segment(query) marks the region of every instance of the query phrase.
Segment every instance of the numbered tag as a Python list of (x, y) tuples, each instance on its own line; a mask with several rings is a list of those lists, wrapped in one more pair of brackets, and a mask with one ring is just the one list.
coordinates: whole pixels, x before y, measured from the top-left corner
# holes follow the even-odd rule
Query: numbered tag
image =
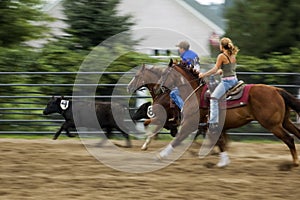
[(155, 117), (155, 113), (153, 111), (153, 107), (151, 104), (147, 109), (147, 116), (150, 118), (154, 118)]
[(66, 110), (69, 106), (69, 100), (61, 100), (60, 105), (60, 106), (62, 110)]

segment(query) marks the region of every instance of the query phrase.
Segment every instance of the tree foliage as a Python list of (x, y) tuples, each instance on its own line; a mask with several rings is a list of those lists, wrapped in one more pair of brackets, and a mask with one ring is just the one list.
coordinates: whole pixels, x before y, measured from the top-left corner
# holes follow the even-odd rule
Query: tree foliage
[(110, 37), (122, 32), (130, 30), (130, 28), (133, 24), (131, 21), (131, 16), (127, 15), (123, 16), (118, 15), (116, 7), (120, 0), (79, 0), (75, 1), (71, 0), (65, 0), (64, 3), (65, 13), (67, 17), (66, 23), (71, 27), (65, 31), (79, 39), (78, 42), (84, 49), (88, 49), (96, 46), (103, 41)]
[(280, 52), (284, 54), (292, 53), (290, 47), (300, 47), (300, 23), (299, 18), (300, 2), (297, 0), (277, 1), (267, 0), (262, 1), (258, 0), (235, 0), (233, 7), (229, 8), (226, 13), (226, 17), (228, 20), (228, 26), (225, 34), (232, 38), (241, 49), (241, 54), (259, 57), (266, 57), (273, 52)]
[(34, 39), (38, 39), (44, 37), (49, 29), (45, 26), (45, 22), (51, 20), (51, 18), (39, 9), (41, 4), (41, 0), (18, 0), (14, 1), (10, 0), (1, 0), (0, 3), (0, 46), (5, 47), (9, 47), (14, 45), (18, 45), (24, 42)]
[[(291, 48), (291, 54), (286, 55), (281, 53), (274, 53), (270, 54), (268, 58), (263, 59), (251, 56), (244, 56), (242, 55), (238, 57), (239, 63), (238, 69), (237, 67), (238, 72), (271, 72), (271, 74), (265, 75), (259, 74), (247, 75), (239, 75), (239, 79), (243, 80), (247, 83), (261, 83), (271, 85), (300, 85), (300, 70), (299, 66), (300, 60), (300, 49), (296, 48)], [(298, 94), (298, 88), (297, 87), (293, 88), (284, 88), (296, 95)], [(282, 73), (288, 73), (290, 74), (280, 75), (272, 74), (273, 72)]]

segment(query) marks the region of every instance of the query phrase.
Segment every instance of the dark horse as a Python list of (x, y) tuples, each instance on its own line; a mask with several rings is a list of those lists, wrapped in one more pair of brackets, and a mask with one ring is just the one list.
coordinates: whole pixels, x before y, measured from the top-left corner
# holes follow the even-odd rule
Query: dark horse
[[(226, 151), (226, 145), (225, 134), (226, 130), (242, 126), (252, 121), (256, 120), (265, 128), (271, 132), (285, 143), (290, 150), (293, 160), (293, 165), (298, 167), (299, 163), (298, 158), (293, 137), (289, 135), (289, 132), (300, 139), (300, 129), (293, 124), (289, 118), (291, 108), (300, 116), (300, 101), (286, 91), (282, 89), (262, 84), (254, 84), (249, 91), (249, 96), (247, 104), (239, 107), (227, 109), (222, 132), (217, 144), (221, 151), (221, 153)], [(208, 112), (207, 108), (201, 108), (199, 101), (204, 85), (195, 80), (198, 74), (193, 74), (188, 70), (179, 64), (171, 64), (171, 67), (167, 68), (161, 78), (161, 83), (166, 87), (171, 88), (175, 86), (179, 88), (182, 98), (189, 102), (184, 104), (183, 113), (183, 119), (181, 124), (181, 128), (176, 137), (165, 149), (160, 152), (159, 157), (162, 159), (166, 157), (172, 152), (173, 148), (177, 147), (191, 132), (195, 130), (195, 127), (191, 127), (191, 124), (195, 123), (199, 123)], [(191, 98), (191, 90), (186, 89), (192, 86), (193, 99)], [(221, 155), (220, 163), (223, 159)], [(196, 102), (192, 101), (197, 98)]]
[[(143, 65), (137, 72), (134, 77), (129, 83), (127, 88), (129, 93), (132, 93), (141, 88), (144, 87), (148, 89), (153, 100), (153, 111), (156, 115), (152, 118), (145, 120), (144, 124), (146, 127), (150, 124), (155, 126), (155, 130), (147, 132), (147, 138), (141, 149), (146, 150), (153, 137), (157, 135), (162, 126), (167, 129), (171, 131), (171, 135), (175, 136), (177, 132), (177, 128), (180, 124), (179, 114), (180, 114), (178, 106), (170, 107), (170, 93), (169, 89), (164, 92), (160, 90), (153, 89), (157, 86), (157, 83), (161, 76), (165, 68), (160, 67), (156, 66), (147, 66)], [(162, 114), (165, 109), (166, 115)], [(173, 118), (173, 120), (169, 120)]]

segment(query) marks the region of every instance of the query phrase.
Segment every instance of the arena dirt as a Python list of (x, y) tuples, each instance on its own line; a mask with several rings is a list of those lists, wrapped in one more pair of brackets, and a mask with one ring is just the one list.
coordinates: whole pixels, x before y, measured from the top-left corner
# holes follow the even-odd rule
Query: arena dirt
[[(221, 170), (214, 165), (218, 160), (218, 155), (212, 155), (200, 160), (197, 155), (199, 144), (193, 144), (190, 148), (180, 159), (163, 169), (150, 173), (134, 174), (117, 171), (102, 164), (90, 155), (78, 139), (70, 139), (53, 141), (49, 139), (26, 140), (22, 139), (0, 139), (0, 200), (24, 200), (29, 199), (44, 200), (53, 199), (92, 200), (96, 199), (105, 200), (132, 200), (157, 199), (162, 200), (167, 199), (178, 200), (185, 199), (189, 200), (196, 199), (212, 200), (241, 199), (270, 199), (274, 200), (285, 199), (300, 199), (300, 168), (291, 168), (292, 159), (288, 148), (282, 143), (263, 144), (259, 143), (245, 143), (231, 142), (229, 153), (231, 157), (231, 165)], [(162, 141), (153, 141), (149, 150), (160, 147), (168, 142)], [(141, 141), (133, 141), (133, 147), (130, 151), (140, 151)], [(299, 154), (300, 145), (297, 144)]]

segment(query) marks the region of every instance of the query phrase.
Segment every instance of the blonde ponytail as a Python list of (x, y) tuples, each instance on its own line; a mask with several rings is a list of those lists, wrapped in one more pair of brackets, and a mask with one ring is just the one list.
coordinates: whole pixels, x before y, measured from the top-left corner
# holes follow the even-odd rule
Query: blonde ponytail
[(239, 49), (236, 45), (235, 47), (234, 45), (231, 40), (232, 39), (230, 39), (226, 37), (225, 37), (221, 39), (220, 42), (223, 48), (227, 50), (228, 51), (230, 55), (236, 55), (238, 53)]

